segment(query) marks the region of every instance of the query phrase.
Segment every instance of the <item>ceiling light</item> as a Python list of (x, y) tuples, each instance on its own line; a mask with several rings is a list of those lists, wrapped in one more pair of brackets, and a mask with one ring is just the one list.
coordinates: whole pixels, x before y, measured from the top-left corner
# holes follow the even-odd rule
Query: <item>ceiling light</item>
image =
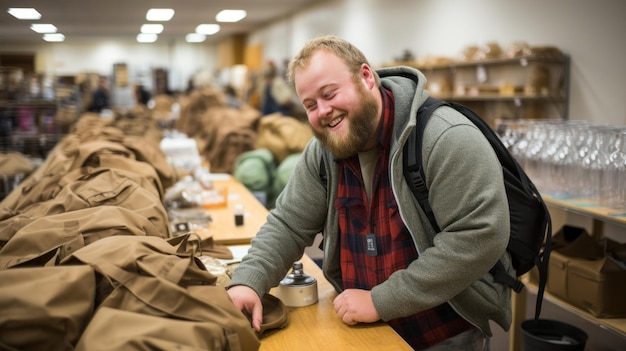
[(31, 24), (30, 28), (34, 31), (38, 33), (56, 33), (57, 31), (57, 27), (51, 24)]
[(164, 27), (162, 24), (143, 24), (141, 27), (141, 33), (154, 34), (159, 34), (163, 31)]
[(219, 32), (220, 28), (220, 25), (216, 24), (201, 24), (196, 27), (196, 33), (200, 34), (211, 35), (215, 34), (215, 33)]
[(138, 42), (143, 43), (151, 43), (156, 41), (158, 37), (157, 34), (141, 33), (142, 34), (138, 34), (136, 38)]
[(64, 41), (65, 37), (63, 34), (57, 33), (47, 33), (49, 34), (44, 34), (43, 38), (45, 41), (52, 42), (60, 42)]
[(196, 33), (190, 33), (186, 35), (186, 42), (193, 43), (203, 42), (206, 40), (206, 36), (204, 34)]
[(8, 13), (19, 19), (24, 20), (37, 20), (41, 18), (41, 14), (36, 10), (33, 8), (8, 8)]
[(219, 22), (237, 22), (246, 17), (247, 13), (245, 10), (226, 9), (219, 12), (216, 16), (216, 20)]
[(173, 9), (163, 8), (151, 8), (153, 9), (149, 9), (146, 15), (146, 19), (149, 21), (168, 21), (172, 18), (174, 14), (174, 10)]

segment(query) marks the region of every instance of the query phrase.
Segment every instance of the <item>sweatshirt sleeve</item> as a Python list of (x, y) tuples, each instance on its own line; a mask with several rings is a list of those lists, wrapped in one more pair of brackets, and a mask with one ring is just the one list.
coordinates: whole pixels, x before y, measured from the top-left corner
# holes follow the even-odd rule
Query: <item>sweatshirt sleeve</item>
[(322, 184), (319, 175), (319, 163), (322, 155), (308, 144), (303, 152), (287, 184), (277, 199), (275, 208), (269, 213), (266, 223), (262, 225), (256, 236), (251, 240), (251, 248), (233, 274), (230, 285), (246, 285), (251, 287), (261, 296), (277, 285), (284, 277), (294, 262), (301, 258), (306, 247), (312, 244), (317, 234), (321, 232), (326, 218), (327, 209), (325, 188)]

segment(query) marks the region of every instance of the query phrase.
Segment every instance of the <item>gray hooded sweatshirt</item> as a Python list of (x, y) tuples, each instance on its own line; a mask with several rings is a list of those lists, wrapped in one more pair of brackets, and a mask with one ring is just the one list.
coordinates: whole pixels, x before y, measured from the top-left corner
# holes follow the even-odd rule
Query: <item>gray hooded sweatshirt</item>
[[(383, 87), (393, 91), (395, 108), (393, 138), (390, 149), (389, 176), (401, 216), (413, 238), (419, 257), (406, 268), (395, 272), (384, 282), (374, 287), (371, 292), (375, 308), (383, 321), (411, 315), (447, 302), (464, 318), (487, 335), (492, 336), (488, 320), (493, 320), (507, 331), (511, 322), (511, 289), (502, 284), (495, 283), (488, 271), (500, 258), (513, 275), (510, 256), (506, 251), (510, 228), (508, 206), (501, 166), (492, 148), (479, 130), (461, 114), (448, 107), (441, 107), (435, 111), (425, 130), (422, 148), (423, 164), (430, 202), (441, 232), (436, 233), (416, 201), (403, 175), (403, 146), (415, 124), (416, 111), (428, 97), (423, 73), (408, 67), (393, 67), (378, 70)], [(305, 248), (311, 245), (318, 233), (323, 232), (323, 273), (338, 292), (343, 290), (339, 255), (340, 251), (338, 217), (334, 205), (337, 194), (337, 167), (332, 155), (313, 138), (307, 145), (286, 186), (252, 243), (249, 252), (235, 271), (230, 285), (248, 285), (261, 296), (280, 283), (294, 262), (300, 259)], [(320, 178), (320, 164), (327, 168), (327, 187)]]

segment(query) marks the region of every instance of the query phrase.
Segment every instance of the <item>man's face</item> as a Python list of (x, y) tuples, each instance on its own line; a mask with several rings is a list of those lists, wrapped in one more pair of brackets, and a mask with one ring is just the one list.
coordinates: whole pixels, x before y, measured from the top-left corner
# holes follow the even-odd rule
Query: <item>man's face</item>
[(377, 101), (373, 94), (371, 89), (378, 89), (373, 82), (373, 77), (367, 66), (361, 69), (359, 76), (355, 79), (343, 61), (329, 52), (323, 50), (314, 54), (309, 64), (296, 72), (295, 79), (296, 90), (304, 106), (315, 136), (319, 139), (323, 146), (329, 149), (334, 156), (341, 159), (353, 156), (374, 146), (380, 113)]

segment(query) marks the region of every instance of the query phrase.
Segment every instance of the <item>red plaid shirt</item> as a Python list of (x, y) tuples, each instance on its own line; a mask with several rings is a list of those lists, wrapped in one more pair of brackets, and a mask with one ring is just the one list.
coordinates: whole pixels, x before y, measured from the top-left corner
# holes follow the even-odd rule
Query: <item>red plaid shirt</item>
[[(371, 201), (369, 205), (363, 182), (358, 156), (339, 161), (338, 196), (335, 203), (335, 207), (339, 214), (339, 220), (341, 247), (341, 265), (344, 288), (364, 289), (369, 290), (387, 280), (393, 272), (407, 267), (409, 263), (419, 257), (410, 234), (401, 218), (390, 184), (388, 171), (389, 153), (393, 128), (394, 105), (392, 92), (381, 88), (383, 99), (383, 114), (377, 138), (379, 158), (373, 175)], [(448, 304), (445, 303), (434, 308), (406, 317), (390, 320), (389, 324), (416, 350), (424, 349), (469, 329), (473, 326), (459, 316)]]

